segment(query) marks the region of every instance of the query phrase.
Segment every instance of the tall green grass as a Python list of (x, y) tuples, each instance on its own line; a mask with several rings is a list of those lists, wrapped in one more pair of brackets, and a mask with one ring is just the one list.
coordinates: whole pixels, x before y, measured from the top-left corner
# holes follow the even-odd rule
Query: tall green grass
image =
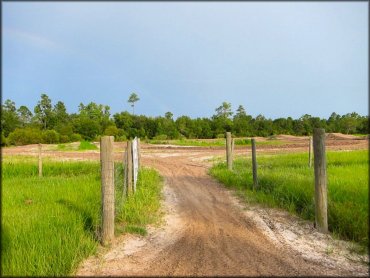
[[(43, 165), (43, 178), (38, 178), (37, 163), (36, 158), (22, 157), (4, 157), (2, 164), (2, 214), (1, 237), (2, 242), (1, 257), (1, 274), (15, 276), (43, 276), (66, 275), (71, 274), (82, 260), (95, 252), (99, 242), (100, 213), (101, 201), (100, 176), (100, 167), (99, 162), (58, 162), (45, 158)], [(116, 198), (117, 223), (125, 220), (124, 232), (145, 233), (145, 225), (152, 222), (158, 213), (161, 183), (158, 174), (152, 169), (143, 169), (140, 174), (138, 182), (138, 191), (135, 197), (127, 198), (123, 207), (135, 207), (143, 216), (136, 216), (137, 211), (122, 208), (122, 199)], [(122, 164), (116, 164), (115, 171), (116, 196), (120, 196), (122, 191)], [(156, 204), (152, 207), (148, 202)], [(138, 224), (143, 226), (135, 229)], [(116, 232), (123, 232), (119, 228)]]
[[(229, 171), (224, 163), (219, 163), (210, 169), (211, 174), (228, 187), (236, 189), (241, 196), (248, 202), (258, 202), (273, 206), (281, 207), (299, 215), (305, 219), (313, 221), (315, 216), (314, 203), (314, 169), (308, 167), (308, 154), (285, 154), (272, 156), (261, 156), (257, 158), (258, 168), (259, 190), (253, 191), (252, 187), (253, 183), (251, 159), (237, 159), (234, 163), (234, 171)], [(341, 238), (358, 242), (364, 246), (368, 245), (369, 240), (368, 233), (369, 202), (368, 175), (368, 150), (362, 151), (340, 152), (327, 152), (328, 199), (328, 218), (329, 230)]]

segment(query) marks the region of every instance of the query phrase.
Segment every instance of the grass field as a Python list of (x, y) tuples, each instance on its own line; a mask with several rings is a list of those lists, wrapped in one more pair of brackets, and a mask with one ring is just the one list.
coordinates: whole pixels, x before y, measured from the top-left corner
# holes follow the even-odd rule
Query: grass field
[[(235, 188), (246, 202), (259, 202), (271, 206), (282, 207), (307, 219), (314, 221), (314, 169), (308, 167), (308, 153), (302, 154), (289, 154), (257, 157), (258, 167), (259, 190), (253, 191), (252, 187), (253, 183), (251, 159), (236, 159), (233, 171), (228, 171), (225, 163), (218, 163), (209, 172), (228, 187)], [(329, 230), (341, 238), (355, 241), (366, 247), (369, 241), (368, 232), (369, 203), (368, 172), (368, 151), (338, 152), (327, 152), (328, 194), (328, 214)]]
[[(23, 276), (48, 276), (72, 274), (82, 260), (95, 252), (98, 245), (98, 231), (100, 224), (101, 191), (100, 186), (100, 167), (99, 162), (60, 162), (44, 159), (43, 168), (44, 177), (38, 178), (37, 158), (27, 157), (4, 157), (2, 164), (2, 217), (1, 234), (2, 240), (1, 259), (2, 275)], [(127, 198), (122, 206), (122, 198), (116, 198), (117, 224), (116, 233), (123, 232), (146, 233), (145, 225), (157, 221), (159, 214), (159, 204), (161, 184), (161, 179), (156, 171), (149, 169), (144, 169), (140, 172), (137, 186), (138, 190), (134, 197)], [(122, 164), (115, 164), (116, 196), (122, 196)]]

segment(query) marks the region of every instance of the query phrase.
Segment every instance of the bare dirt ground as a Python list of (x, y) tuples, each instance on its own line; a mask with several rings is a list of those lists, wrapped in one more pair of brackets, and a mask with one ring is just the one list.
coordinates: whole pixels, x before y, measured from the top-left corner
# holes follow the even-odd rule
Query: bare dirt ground
[[(304, 221), (281, 210), (264, 208), (256, 205), (242, 204), (232, 192), (227, 190), (207, 174), (213, 157), (224, 157), (225, 153), (224, 148), (216, 148), (156, 146), (142, 144), (142, 161), (144, 165), (156, 168), (165, 179), (163, 207), (165, 212), (164, 223), (161, 227), (149, 227), (149, 232), (147, 236), (124, 235), (117, 238), (110, 248), (101, 248), (97, 255), (89, 258), (83, 262), (75, 274), (93, 276), (130, 276), (134, 275), (187, 276), (243, 275), (248, 276), (296, 276), (301, 275), (368, 276), (369, 272), (368, 266), (369, 258), (365, 255), (361, 256), (351, 251), (354, 247), (351, 243), (335, 240), (331, 236), (317, 233), (310, 222)], [(285, 138), (286, 142), (278, 146), (261, 146), (258, 152), (267, 154), (274, 153), (308, 150), (307, 139)], [(327, 139), (327, 150), (339, 150), (368, 149), (368, 140), (338, 139)], [(60, 159), (99, 159), (99, 151), (81, 152), (57, 152), (52, 150), (52, 145), (43, 154)], [(2, 149), (3, 155), (21, 154), (36, 155), (37, 149), (35, 145)], [(116, 160), (122, 159), (124, 143), (115, 143)], [(235, 151), (240, 155), (250, 155), (250, 151), (245, 147), (237, 147)]]

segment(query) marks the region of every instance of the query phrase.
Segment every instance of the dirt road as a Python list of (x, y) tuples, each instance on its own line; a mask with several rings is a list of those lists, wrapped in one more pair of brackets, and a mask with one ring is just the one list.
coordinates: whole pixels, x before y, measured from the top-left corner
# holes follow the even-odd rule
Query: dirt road
[(269, 275), (366, 275), (366, 266), (350, 267), (346, 265), (331, 261), (324, 262), (319, 258), (311, 258), (292, 248), (287, 244), (278, 244), (263, 232), (255, 219), (248, 218), (240, 207), (236, 205), (231, 194), (207, 174), (207, 164), (201, 159), (208, 156), (206, 152), (185, 150), (169, 150), (143, 154), (143, 164), (156, 168), (165, 179), (165, 199), (164, 204), (167, 210), (166, 225), (161, 229), (152, 229), (148, 237), (138, 237), (128, 236), (117, 240), (112, 249), (98, 257), (93, 257), (86, 261), (78, 271), (76, 275), (136, 275), (185, 276), (246, 275), (250, 276)]
[[(163, 207), (165, 211), (164, 224), (159, 227), (149, 227), (148, 236), (125, 235), (117, 238), (110, 249), (101, 249), (98, 255), (89, 258), (76, 270), (76, 275), (100, 276), (105, 275), (129, 276), (136, 275), (185, 276), (245, 275), (249, 276), (302, 275), (357, 275), (368, 276), (368, 265), (360, 262), (367, 256), (356, 256), (351, 253), (346, 243), (332, 239), (330, 235), (323, 235), (316, 232), (311, 223), (303, 221), (284, 212), (274, 209), (263, 209), (249, 205), (244, 209), (233, 195), (207, 174), (207, 170), (211, 163), (206, 160), (216, 156), (224, 156), (224, 148), (172, 148), (167, 146), (157, 147), (143, 145), (142, 154), (143, 165), (156, 168), (165, 179)], [(59, 152), (45, 150), (44, 155), (64, 159), (99, 159), (99, 151), (84, 152)], [(25, 146), (3, 149), (3, 155), (23, 154), (36, 156), (37, 150), (36, 146)], [(302, 151), (307, 148), (306, 144), (265, 148), (260, 152), (271, 153), (293, 151)], [(345, 145), (329, 144), (329, 149), (366, 149), (368, 145), (367, 141)], [(116, 143), (116, 159), (122, 159), (123, 143)], [(235, 153), (244, 155), (250, 153), (244, 148), (237, 148)]]

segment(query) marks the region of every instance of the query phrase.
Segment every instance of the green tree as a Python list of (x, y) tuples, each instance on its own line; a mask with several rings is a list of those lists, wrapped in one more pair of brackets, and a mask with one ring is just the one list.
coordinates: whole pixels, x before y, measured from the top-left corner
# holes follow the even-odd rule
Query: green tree
[(135, 102), (139, 101), (140, 100), (137, 94), (136, 93), (132, 93), (129, 98), (128, 101), (131, 105), (131, 106), (133, 109), (133, 116), (134, 114), (134, 110)]
[(226, 102), (223, 102), (222, 105), (215, 109), (216, 113), (215, 117), (216, 116), (217, 117), (229, 118), (233, 113), (231, 110), (231, 104)]
[(7, 99), (4, 103), (1, 108), (1, 129), (6, 137), (8, 136), (10, 132), (14, 131), (16, 128), (20, 126), (20, 121), (15, 104), (14, 102), (9, 99)]
[(173, 118), (173, 113), (169, 112), (166, 112), (165, 114), (165, 118), (169, 120), (172, 120)]
[(247, 115), (245, 108), (241, 105), (239, 105), (237, 110), (236, 117), (242, 117)]
[(25, 106), (20, 106), (17, 111), (20, 121), (22, 127), (24, 127), (29, 124), (30, 124), (33, 116), (32, 112)]
[(35, 115), (38, 120), (41, 124), (43, 129), (45, 130), (50, 127), (52, 127), (50, 125), (53, 120), (53, 113), (51, 99), (45, 94), (41, 94), (41, 99), (35, 107), (34, 109)]
[(54, 106), (53, 110), (55, 117), (55, 124), (58, 125), (67, 123), (69, 120), (69, 114), (68, 114), (64, 103), (60, 101), (58, 101)]
[(231, 110), (231, 104), (223, 101), (222, 105), (215, 109), (216, 113), (212, 118), (212, 126), (214, 133), (214, 137), (218, 136), (219, 134), (223, 134), (227, 131), (232, 131), (233, 123), (231, 119), (230, 118), (233, 113)]

